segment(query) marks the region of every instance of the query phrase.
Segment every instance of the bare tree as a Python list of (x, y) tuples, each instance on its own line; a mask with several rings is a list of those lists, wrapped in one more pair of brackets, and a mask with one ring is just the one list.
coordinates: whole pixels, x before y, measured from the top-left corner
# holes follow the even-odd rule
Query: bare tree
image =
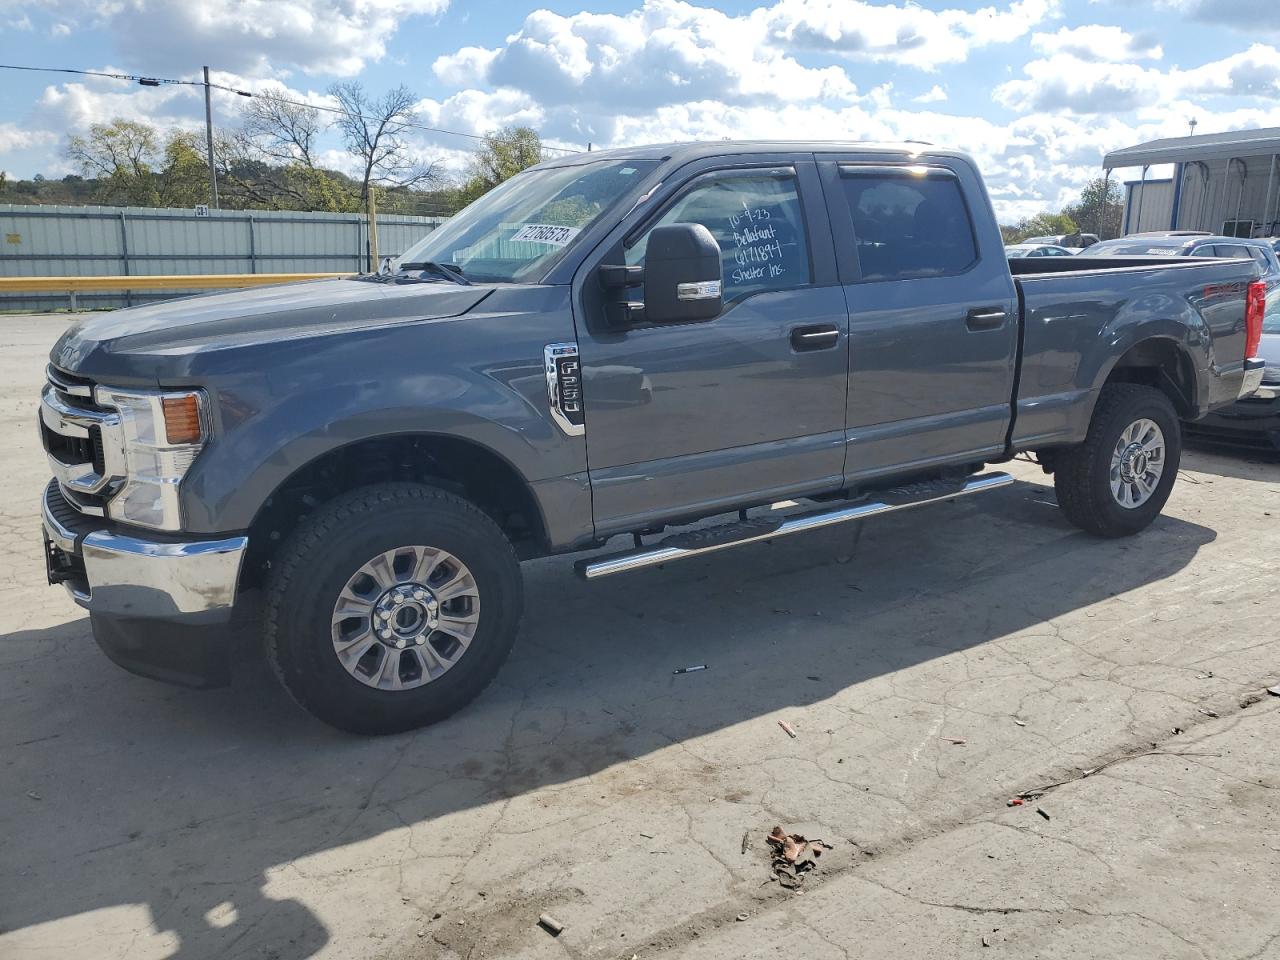
[(316, 141), (323, 128), (317, 108), (288, 101), (276, 92), (266, 91), (254, 95), (243, 115), (243, 130), (263, 157), (280, 164), (298, 164), (314, 170)]
[(342, 111), (335, 123), (341, 133), (347, 150), (361, 162), (361, 203), (367, 204), (371, 184), (407, 187), (428, 183), (437, 178), (433, 164), (423, 164), (414, 158), (406, 139), (406, 133), (416, 118), (415, 95), (402, 84), (378, 98), (371, 97), (357, 81), (335, 83), (329, 90)]

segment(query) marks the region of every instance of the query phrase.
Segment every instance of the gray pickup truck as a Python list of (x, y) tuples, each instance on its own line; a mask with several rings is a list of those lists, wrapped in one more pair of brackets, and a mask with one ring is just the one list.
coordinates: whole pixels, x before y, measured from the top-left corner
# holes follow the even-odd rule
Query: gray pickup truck
[(522, 603), (521, 559), (593, 550), (624, 534), (627, 549), (578, 561), (586, 580), (1007, 485), (1008, 474), (980, 471), (1029, 450), (1051, 474), (1066, 518), (1096, 536), (1132, 535), (1152, 522), (1169, 496), (1180, 458), (1179, 418), (1198, 418), (1257, 389), (1263, 293), (1254, 261), (1079, 257), (1009, 263), (980, 173), (964, 154), (919, 145), (718, 142), (602, 151), (544, 163), (509, 180), (427, 235), (385, 273), (189, 298), (115, 312), (74, 325), (53, 347), (39, 421), (53, 476), (42, 501), (48, 574), (89, 611), (96, 640), (113, 660), (138, 673), (199, 686), (227, 683), (232, 613), (250, 610), (283, 686), (321, 720), (356, 733), (398, 732), (452, 715), (493, 678), (516, 638)]

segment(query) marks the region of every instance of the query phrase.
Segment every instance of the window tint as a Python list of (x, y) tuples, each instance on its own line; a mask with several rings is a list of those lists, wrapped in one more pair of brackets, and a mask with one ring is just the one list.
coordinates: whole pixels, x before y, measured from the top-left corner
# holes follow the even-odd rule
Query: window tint
[(784, 289), (810, 284), (812, 277), (801, 204), (794, 174), (727, 175), (707, 177), (678, 198), (625, 254), (628, 264), (642, 263), (650, 231), (656, 227), (677, 223), (700, 223), (708, 228), (720, 245), (723, 262), (724, 300), (736, 300), (759, 291)]
[(946, 276), (961, 273), (976, 261), (977, 253), (970, 219), (957, 179), (943, 176), (918, 177), (908, 174), (860, 173), (842, 170), (842, 181), (852, 215), (863, 281)]

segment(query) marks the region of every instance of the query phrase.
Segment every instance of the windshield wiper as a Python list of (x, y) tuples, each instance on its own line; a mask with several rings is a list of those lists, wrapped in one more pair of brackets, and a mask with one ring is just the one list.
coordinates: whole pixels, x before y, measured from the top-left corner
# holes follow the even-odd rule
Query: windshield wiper
[(399, 268), (401, 272), (416, 270), (430, 271), (453, 282), (464, 285), (473, 285), (471, 281), (464, 277), (461, 272), (461, 268), (455, 264), (448, 264), (430, 261), (417, 262), (400, 264)]

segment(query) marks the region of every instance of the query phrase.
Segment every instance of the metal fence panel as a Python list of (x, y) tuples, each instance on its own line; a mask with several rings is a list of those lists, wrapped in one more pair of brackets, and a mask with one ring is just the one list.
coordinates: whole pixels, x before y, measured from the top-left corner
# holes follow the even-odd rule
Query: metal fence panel
[[(0, 276), (70, 276), (328, 272), (364, 270), (368, 233), (365, 215), (276, 211), (211, 210), (206, 218), (189, 209), (116, 207), (0, 205)], [(380, 255), (397, 256), (446, 218), (378, 215)], [(0, 295), (0, 310), (33, 311), (63, 306), (66, 298), (55, 294)], [(145, 300), (169, 297), (170, 293), (104, 293), (80, 295), (85, 307), (118, 307)]]

